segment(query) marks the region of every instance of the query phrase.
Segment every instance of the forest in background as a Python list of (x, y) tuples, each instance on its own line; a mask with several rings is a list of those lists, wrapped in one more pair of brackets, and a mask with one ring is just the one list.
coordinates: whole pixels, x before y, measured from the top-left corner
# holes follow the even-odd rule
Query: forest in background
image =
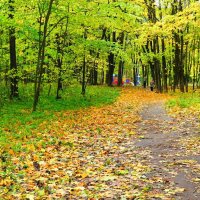
[(182, 92), (188, 92), (188, 87), (190, 83), (194, 89), (200, 87), (200, 2), (193, 0), (97, 0), (32, 0), (28, 1), (18, 0), (0, 0), (0, 59), (1, 103), (6, 99), (20, 98), (20, 87), (30, 92), (33, 99), (33, 111), (35, 111), (39, 102), (39, 98), (43, 88), (46, 87), (49, 95), (51, 91), (51, 87), (56, 85), (55, 95), (56, 99), (60, 99), (62, 95), (61, 91), (70, 85), (80, 83), (82, 87), (81, 92), (85, 96), (87, 84), (97, 85), (106, 84), (112, 87), (113, 74), (118, 74), (118, 86), (122, 85), (123, 76), (128, 77), (136, 84), (138, 74), (140, 73), (141, 79), (147, 78), (147, 85), (152, 78), (155, 82), (156, 90), (161, 93), (169, 90), (176, 91), (177, 88)]
[[(0, 199), (25, 199), (29, 200), (40, 199), (86, 199), (90, 200), (111, 199), (121, 199), (126, 200), (135, 199), (199, 199), (200, 167), (199, 161), (200, 149), (199, 121), (200, 117), (200, 30), (200, 2), (191, 0), (28, 0), (0, 0), (0, 158)], [(155, 93), (141, 87), (145, 79), (148, 86), (152, 78), (155, 82)], [(127, 78), (136, 86), (140, 75), (141, 86), (120, 87)], [(113, 75), (117, 75), (117, 87), (113, 87)]]

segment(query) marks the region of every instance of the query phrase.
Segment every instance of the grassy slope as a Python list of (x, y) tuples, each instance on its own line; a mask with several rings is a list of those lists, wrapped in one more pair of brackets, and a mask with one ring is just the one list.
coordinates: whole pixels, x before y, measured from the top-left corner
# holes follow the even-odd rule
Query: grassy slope
[(167, 103), (168, 108), (170, 109), (172, 113), (177, 114), (175, 113), (179, 114), (184, 113), (184, 115), (191, 115), (189, 114), (195, 115), (200, 117), (200, 93), (198, 90), (197, 92), (181, 93), (176, 93), (171, 95), (175, 98), (170, 99)]
[(43, 88), (43, 90), (37, 112), (32, 113), (32, 109), (33, 97), (29, 94), (32, 94), (31, 88), (25, 89), (21, 86), (20, 97), (22, 99), (13, 101), (5, 100), (0, 110), (1, 119), (0, 122), (0, 144), (1, 148), (0, 151), (4, 151), (4, 147), (9, 148), (12, 146), (12, 150), (17, 151), (21, 151), (22, 142), (23, 138), (28, 137), (32, 134), (33, 130), (37, 129), (40, 123), (44, 121), (48, 121), (49, 123), (56, 118), (57, 114), (62, 115), (62, 112), (68, 110), (77, 110), (82, 108), (86, 108), (92, 106), (100, 106), (114, 102), (119, 95), (119, 89), (117, 88), (99, 87), (91, 86), (87, 88), (87, 93), (85, 97), (80, 94), (82, 89), (78, 86), (74, 86), (72, 87), (68, 87), (62, 94), (62, 99), (56, 100), (55, 97), (55, 90), (56, 89), (52, 88), (51, 95), (47, 97), (48, 88)]

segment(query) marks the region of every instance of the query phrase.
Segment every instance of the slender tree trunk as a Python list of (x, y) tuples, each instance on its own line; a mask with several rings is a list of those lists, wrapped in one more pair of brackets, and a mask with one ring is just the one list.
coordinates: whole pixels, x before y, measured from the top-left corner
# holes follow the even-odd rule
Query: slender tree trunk
[[(154, 60), (155, 74), (155, 80), (154, 80), (156, 84), (157, 92), (161, 92), (160, 93), (162, 92), (161, 77), (160, 66), (160, 61), (155, 57), (154, 56)], [(154, 53), (155, 55), (159, 53), (159, 43), (158, 38), (157, 36), (154, 40), (154, 46), (153, 44), (154, 48)]]
[(186, 57), (185, 62), (185, 66), (184, 64), (185, 68), (185, 91), (188, 92), (188, 88), (189, 78), (188, 68), (189, 62), (188, 63), (189, 58), (188, 60), (189, 56), (188, 49), (188, 42), (186, 45), (186, 55), (185, 59)]
[(161, 39), (162, 47), (162, 66), (163, 80), (163, 88), (164, 92), (168, 92), (167, 77), (168, 79), (167, 69), (166, 58), (164, 54), (165, 52), (165, 42), (163, 38)]
[[(121, 58), (119, 62), (118, 71), (118, 86), (122, 86), (123, 73), (124, 63), (123, 58)], [(122, 32), (119, 37), (120, 42), (119, 40), (119, 42), (123, 49), (125, 48), (124, 45), (124, 39), (125, 35), (124, 32)]]
[(196, 85), (195, 83), (196, 88), (198, 88), (200, 75), (199, 62), (200, 55), (198, 54), (200, 53), (199, 46), (199, 39), (197, 36), (196, 43), (195, 55), (197, 55), (195, 58), (195, 67), (196, 65), (195, 70), (195, 77), (196, 75), (195, 81)]
[[(144, 48), (143, 46), (143, 52), (148, 53), (153, 52), (153, 45), (152, 41), (147, 41), (146, 45), (145, 46)], [(155, 69), (153, 64), (151, 60), (148, 61), (148, 62), (150, 70), (151, 75), (151, 79), (155, 80)], [(147, 76), (147, 81), (149, 82), (148, 78)], [(148, 82), (147, 84), (148, 86)], [(149, 75), (149, 72), (148, 73)]]
[(180, 53), (180, 60), (179, 69), (180, 85), (180, 91), (183, 92), (184, 92), (184, 55), (183, 51), (184, 45), (183, 34), (181, 30), (180, 43), (180, 48), (181, 46)]
[[(10, 53), (10, 68), (12, 76), (10, 79), (10, 98), (18, 97), (19, 96), (18, 89), (18, 78), (16, 74), (17, 74), (17, 67), (16, 50), (16, 44), (15, 29), (14, 27), (10, 27), (9, 30), (9, 35)], [(14, 3), (14, 0), (9, 0), (9, 8), (10, 12), (9, 17), (11, 20), (14, 18), (14, 8), (12, 4)]]
[(52, 85), (50, 82), (48, 93), (48, 96), (50, 96)]
[[(37, 105), (39, 100), (41, 84), (42, 80), (42, 76), (44, 71), (43, 69), (45, 56), (45, 51), (47, 35), (48, 24), (51, 13), (52, 7), (54, 0), (50, 0), (49, 7), (48, 5), (48, 10), (46, 15), (44, 25), (42, 37), (42, 41), (40, 38), (39, 43), (38, 60), (36, 71), (35, 86), (33, 107), (33, 111), (36, 111)], [(41, 29), (42, 23), (42, 13), (40, 13), (40, 29)], [(39, 33), (41, 36), (41, 30), (40, 31), (39, 29)]]
[(107, 77), (108, 81), (107, 79), (108, 86), (112, 86), (113, 79), (113, 75), (115, 66), (114, 59), (114, 54), (112, 53), (110, 53), (108, 57), (109, 64), (108, 67), (108, 73)]
[(137, 85), (137, 81), (136, 77), (137, 73), (136, 64), (136, 57), (135, 59), (136, 56), (135, 55), (131, 55), (132, 62), (133, 66), (132, 70), (133, 74), (132, 73), (133, 78), (132, 79), (135, 87)]
[(96, 58), (94, 61), (93, 69), (91, 71), (91, 84), (93, 85), (97, 85), (98, 83), (98, 69), (97, 71), (98, 65), (96, 63)]
[[(66, 24), (64, 33), (63, 34), (64, 39), (63, 37), (62, 39), (63, 39), (61, 43), (60, 39), (61, 41), (61, 36), (60, 37), (58, 33), (56, 36), (57, 50), (58, 55), (57, 64), (57, 66), (59, 71), (58, 75), (57, 86), (56, 99), (60, 99), (61, 98), (60, 94), (59, 94), (62, 89), (63, 91), (62, 74), (62, 66), (64, 54), (64, 48), (67, 46), (69, 46), (69, 44), (67, 45), (66, 43), (68, 35), (69, 16), (67, 16)], [(68, 2), (67, 9), (68, 14), (69, 12), (70, 6), (68, 5), (70, 5)]]
[(94, 72), (93, 81), (93, 85), (98, 85), (98, 72), (97, 67), (99, 67), (95, 64), (94, 70), (93, 74)]
[(62, 62), (61, 58), (58, 58), (57, 60), (57, 64), (59, 71), (57, 85), (56, 99), (61, 99), (61, 97), (59, 93), (62, 89), (63, 90), (62, 80), (61, 76), (63, 75), (61, 75), (62, 71)]
[[(167, 72), (167, 67), (165, 53), (165, 41), (163, 37), (161, 35), (161, 41), (162, 57), (162, 89), (164, 92), (168, 92), (167, 79), (168, 78), (167, 75), (168, 75)], [(164, 19), (163, 18), (162, 10), (161, 1), (159, 0), (159, 10), (160, 20)]]
[[(193, 90), (195, 90), (195, 85), (197, 76), (196, 71), (196, 61), (195, 56), (193, 56)], [(195, 54), (195, 44), (194, 46), (193, 55), (196, 55)]]
[(179, 81), (179, 72), (180, 56), (180, 47), (179, 49), (180, 40), (179, 36), (176, 32), (174, 35), (175, 50), (175, 54), (174, 67), (173, 72), (174, 70), (174, 82), (173, 80), (174, 84), (173, 87), (174, 87), (173, 89), (174, 93), (178, 85)]
[[(181, 93), (182, 92), (184, 92), (184, 44), (183, 31), (176, 31), (178, 32), (174, 32), (174, 36), (175, 50), (175, 58), (174, 75), (174, 92), (176, 88), (179, 85)], [(183, 4), (182, 0), (177, 1), (175, 0), (174, 1), (174, 2), (172, 5), (172, 15), (176, 14), (178, 12), (183, 10)]]
[[(179, 61), (179, 57), (180, 53), (179, 44), (180, 44), (179, 37), (178, 33), (174, 32), (173, 35), (172, 44), (174, 47), (174, 59), (173, 63), (174, 61), (173, 68), (173, 89), (174, 93), (176, 89), (177, 88), (179, 79), (178, 78)], [(172, 15), (175, 15), (178, 11), (177, 0), (173, 0), (172, 4), (171, 2), (172, 10)]]
[(63, 53), (63, 49), (61, 49), (61, 45), (60, 38), (59, 34), (56, 34), (56, 38), (57, 52), (57, 67), (59, 72), (58, 73), (57, 87), (56, 98), (56, 99), (60, 99), (62, 97), (59, 94), (60, 90), (62, 90), (63, 89), (62, 84), (61, 71), (62, 73), (62, 58), (61, 54)]
[(118, 73), (118, 86), (122, 86), (122, 82), (123, 72), (124, 65), (124, 61), (120, 60), (119, 62)]
[(198, 51), (197, 56), (198, 54), (197, 59), (197, 88), (200, 88), (200, 37), (198, 37)]
[(83, 61), (82, 74), (82, 93), (80, 94), (85, 95), (86, 91), (86, 66), (85, 53), (84, 55)]
[(174, 61), (173, 54), (173, 50), (172, 45), (173, 47), (173, 42), (172, 41), (167, 44), (170, 46), (171, 50), (170, 55), (171, 53), (170, 59), (168, 64), (169, 66), (169, 72), (168, 75), (169, 73), (168, 79), (169, 77), (169, 84), (171, 92), (173, 89), (173, 73), (172, 75), (173, 71), (173, 67)]
[[(98, 83), (98, 65), (96, 61), (99, 57), (99, 53), (100, 52), (96, 53), (96, 57), (94, 58), (93, 63), (92, 69), (90, 71), (90, 79), (89, 81), (91, 85), (97, 85)], [(95, 55), (95, 53), (92, 51), (90, 51), (90, 55), (92, 56)]]
[[(113, 76), (114, 71), (115, 67), (115, 64), (114, 55), (111, 51), (108, 57), (108, 64), (109, 62), (108, 67), (107, 82), (108, 86), (112, 86)], [(115, 42), (116, 42), (116, 32), (113, 32), (112, 37), (112, 41)]]
[(102, 86), (104, 83), (104, 69), (102, 69), (101, 74), (101, 82), (100, 80)]

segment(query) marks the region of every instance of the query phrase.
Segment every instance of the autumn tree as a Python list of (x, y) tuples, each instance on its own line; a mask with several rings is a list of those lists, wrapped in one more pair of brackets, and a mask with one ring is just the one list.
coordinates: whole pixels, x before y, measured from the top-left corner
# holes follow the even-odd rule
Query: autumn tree
[[(40, 2), (38, 3), (39, 15), (39, 37), (38, 46), (39, 44), (37, 63), (35, 81), (34, 92), (34, 96), (33, 111), (35, 111), (39, 100), (41, 84), (42, 80), (42, 76), (44, 72), (44, 67), (43, 69), (44, 64), (45, 54), (46, 42), (48, 34), (48, 25), (51, 13), (54, 0), (50, 0), (48, 4), (46, 6), (45, 3), (47, 2)], [(47, 9), (47, 10), (45, 9), (46, 7)]]

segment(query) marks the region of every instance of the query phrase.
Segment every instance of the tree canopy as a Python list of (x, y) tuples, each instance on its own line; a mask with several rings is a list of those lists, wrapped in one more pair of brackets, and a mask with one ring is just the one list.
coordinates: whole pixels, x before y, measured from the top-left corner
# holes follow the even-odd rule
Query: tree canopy
[(175, 91), (178, 87), (183, 92), (188, 91), (188, 86), (191, 82), (194, 88), (200, 86), (200, 42), (199, 38), (200, 20), (200, 2), (193, 0), (137, 0), (133, 1), (129, 0), (65, 0), (33, 0), (29, 1), (15, 0), (0, 0), (0, 6), (1, 10), (0, 17), (0, 48), (1, 52), (0, 57), (0, 74), (1, 82), (10, 85), (10, 98), (19, 97), (18, 86), (20, 82), (29, 83), (34, 83), (34, 103), (33, 110), (35, 110), (38, 102), (42, 85), (57, 83), (57, 91), (56, 98), (61, 98), (60, 92), (63, 88), (63, 84), (66, 85), (78, 82), (82, 84), (82, 94), (85, 94), (87, 84), (102, 84), (106, 83), (111, 87), (113, 79), (113, 74), (118, 74), (118, 86), (122, 85), (124, 76), (131, 78), (136, 84), (136, 77), (140, 75), (143, 81), (146, 77), (148, 84), (150, 79), (155, 80), (157, 92), (167, 92), (169, 88)]

